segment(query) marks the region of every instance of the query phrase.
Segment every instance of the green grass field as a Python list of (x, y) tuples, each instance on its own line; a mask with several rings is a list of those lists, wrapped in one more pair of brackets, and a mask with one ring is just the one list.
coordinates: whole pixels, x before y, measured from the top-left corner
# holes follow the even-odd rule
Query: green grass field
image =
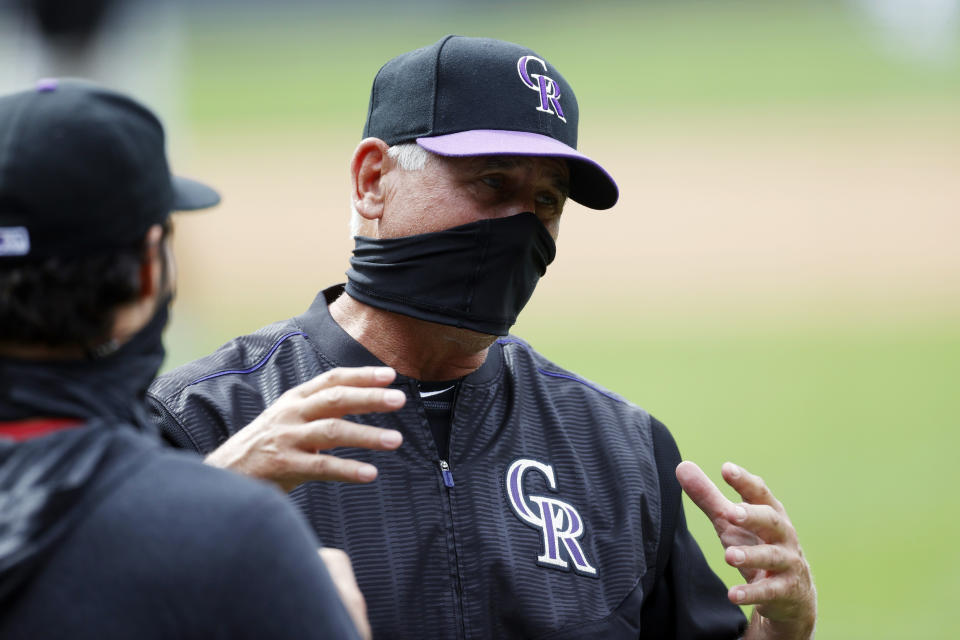
[[(706, 301), (633, 309), (616, 295), (616, 283), (634, 278), (629, 272), (611, 275), (609, 300), (593, 313), (557, 296), (535, 302), (516, 330), (548, 357), (642, 405), (670, 426), (684, 453), (718, 479), (720, 464), (730, 458), (763, 476), (789, 509), (815, 573), (820, 599), (819, 639), (949, 639), (960, 635), (951, 607), (960, 593), (960, 502), (953, 491), (960, 483), (960, 466), (953, 462), (960, 442), (960, 332), (954, 271), (944, 270), (942, 298), (932, 288), (921, 311), (905, 313), (913, 289), (902, 282), (891, 286), (885, 305), (859, 309), (856, 297), (845, 300), (851, 312), (840, 318), (829, 310), (831, 292), (793, 316), (762, 314), (763, 300), (716, 322)], [(560, 2), (480, 5), (436, 4), (425, 18), (394, 5), (369, 12), (202, 16), (188, 26), (187, 111), (198, 142), (233, 136), (238, 150), (251, 135), (261, 144), (275, 131), (289, 138), (290, 131), (360, 133), (370, 83), (377, 67), (395, 53), (431, 42), (445, 34), (486, 35), (527, 43), (547, 54), (575, 84), (583, 112), (593, 114), (582, 125), (581, 140), (597, 129), (615, 127), (625, 145), (645, 143), (636, 131), (662, 120), (682, 129), (686, 116), (701, 121), (741, 114), (792, 123), (792, 116), (871, 113), (884, 109), (922, 114), (932, 109), (955, 113), (960, 105), (960, 67), (956, 53), (937, 64), (918, 64), (889, 54), (850, 6), (831, 3), (701, 2), (601, 3)], [(271, 290), (265, 299), (285, 302), (269, 309), (243, 301), (246, 292), (239, 288), (231, 308), (212, 308), (203, 298), (181, 299), (170, 337), (171, 366), (202, 355), (233, 334), (299, 311), (310, 299)], [(721, 564), (721, 551), (705, 518), (690, 512), (691, 525), (711, 561), (729, 584), (739, 575)], [(309, 287), (328, 285), (330, 277), (319, 273)]]

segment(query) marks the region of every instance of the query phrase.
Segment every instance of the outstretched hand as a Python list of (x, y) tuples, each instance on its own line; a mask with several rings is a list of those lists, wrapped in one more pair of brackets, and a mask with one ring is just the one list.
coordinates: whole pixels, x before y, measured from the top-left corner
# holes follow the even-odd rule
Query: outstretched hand
[(403, 406), (406, 399), (403, 391), (383, 388), (395, 379), (396, 372), (387, 367), (334, 368), (287, 391), (253, 421), (231, 437), (205, 459), (208, 464), (273, 482), (287, 492), (303, 482), (315, 480), (365, 483), (376, 479), (377, 469), (371, 464), (318, 452), (338, 447), (357, 447), (375, 450), (394, 450), (403, 442), (399, 431), (357, 424), (343, 419), (345, 415), (393, 411)]
[(683, 489), (691, 499), (710, 519), (725, 550), (725, 561), (740, 570), (747, 584), (732, 586), (727, 594), (730, 600), (739, 605), (755, 605), (754, 617), (745, 638), (785, 638), (806, 640), (812, 637), (816, 616), (816, 594), (809, 566), (800, 547), (796, 532), (782, 504), (774, 497), (761, 478), (732, 463), (725, 463), (722, 468), (723, 479), (743, 497), (741, 504), (729, 501), (697, 465), (685, 460), (676, 468), (676, 475)]

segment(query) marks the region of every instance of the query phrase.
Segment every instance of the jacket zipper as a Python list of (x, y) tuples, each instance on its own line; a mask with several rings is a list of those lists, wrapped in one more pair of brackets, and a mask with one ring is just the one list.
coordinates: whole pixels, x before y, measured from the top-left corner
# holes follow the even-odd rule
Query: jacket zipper
[[(445, 489), (447, 504), (446, 512), (452, 537), (448, 546), (448, 552), (452, 558), (455, 579), (456, 601), (455, 621), (459, 629), (458, 638), (466, 639), (462, 583), (459, 567), (459, 560), (455, 540), (456, 536), (453, 518), (452, 489), (455, 485), (452, 470), (448, 462), (440, 451), (435, 441), (433, 447), (437, 450), (439, 467)], [(459, 385), (453, 399), (450, 418), (450, 445), (452, 448), (453, 427), (456, 405), (459, 395)], [(432, 431), (429, 426), (429, 421), (426, 417), (425, 409), (421, 409), (422, 419), (426, 421), (431, 440), (433, 440)], [(411, 386), (416, 398), (420, 398), (416, 383), (411, 381)], [(448, 450), (446, 456), (450, 455)]]
[(446, 487), (451, 488), (455, 486), (453, 476), (448, 463), (446, 460), (441, 459), (439, 462), (442, 478), (443, 476), (443, 481)]
[[(452, 489), (455, 485), (452, 470), (447, 460), (441, 458), (439, 462), (444, 484), (446, 489), (450, 519), (451, 531), (453, 531), (453, 556), (455, 563), (457, 610), (457, 615), (461, 637), (466, 639), (466, 627), (464, 613), (462, 578), (459, 569), (459, 556), (457, 552), (455, 524), (453, 520), (453, 503)], [(454, 397), (451, 404), (450, 423), (450, 431), (448, 441), (448, 450), (446, 454), (448, 458), (453, 445), (454, 424), (456, 411), (456, 404), (459, 397), (460, 387), (459, 383), (454, 392)]]

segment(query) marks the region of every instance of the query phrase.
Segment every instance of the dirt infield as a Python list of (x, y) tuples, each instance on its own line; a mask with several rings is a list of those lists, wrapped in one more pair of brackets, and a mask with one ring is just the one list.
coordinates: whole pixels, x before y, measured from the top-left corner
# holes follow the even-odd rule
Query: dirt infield
[[(614, 211), (594, 213), (571, 203), (563, 219), (558, 256), (536, 296), (537, 309), (569, 308), (573, 290), (581, 307), (615, 298), (664, 313), (777, 310), (841, 309), (865, 315), (956, 312), (960, 307), (960, 118), (951, 114), (888, 113), (854, 117), (712, 121), (672, 121), (638, 126), (629, 140), (601, 131), (583, 131), (583, 150), (604, 162), (621, 185), (622, 199)], [(179, 304), (200, 314), (257, 324), (302, 309), (320, 285), (341, 280), (351, 245), (347, 228), (347, 161), (356, 141), (353, 134), (314, 131), (296, 136), (264, 133), (219, 135), (195, 139), (183, 167), (217, 185), (226, 196), (221, 211), (209, 216), (182, 216), (177, 240), (183, 279)]]

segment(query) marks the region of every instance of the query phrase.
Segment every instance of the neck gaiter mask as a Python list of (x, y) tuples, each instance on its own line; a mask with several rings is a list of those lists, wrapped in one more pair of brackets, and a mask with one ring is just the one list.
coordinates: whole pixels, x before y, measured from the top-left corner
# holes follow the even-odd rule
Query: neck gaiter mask
[(155, 427), (146, 407), (146, 391), (158, 372), (165, 354), (161, 337), (169, 316), (170, 297), (164, 297), (151, 320), (125, 343), (111, 353), (86, 359), (43, 361), (0, 358), (0, 421), (20, 420), (40, 416), (80, 418), (86, 420), (109, 418), (129, 423), (148, 433), (155, 432)]
[(555, 242), (540, 220), (532, 213), (527, 212), (504, 218), (482, 220), (441, 231), (396, 238), (379, 239), (357, 236), (345, 291), (355, 299), (371, 306), (418, 319), (471, 330), (492, 335), (506, 335), (556, 254)]

